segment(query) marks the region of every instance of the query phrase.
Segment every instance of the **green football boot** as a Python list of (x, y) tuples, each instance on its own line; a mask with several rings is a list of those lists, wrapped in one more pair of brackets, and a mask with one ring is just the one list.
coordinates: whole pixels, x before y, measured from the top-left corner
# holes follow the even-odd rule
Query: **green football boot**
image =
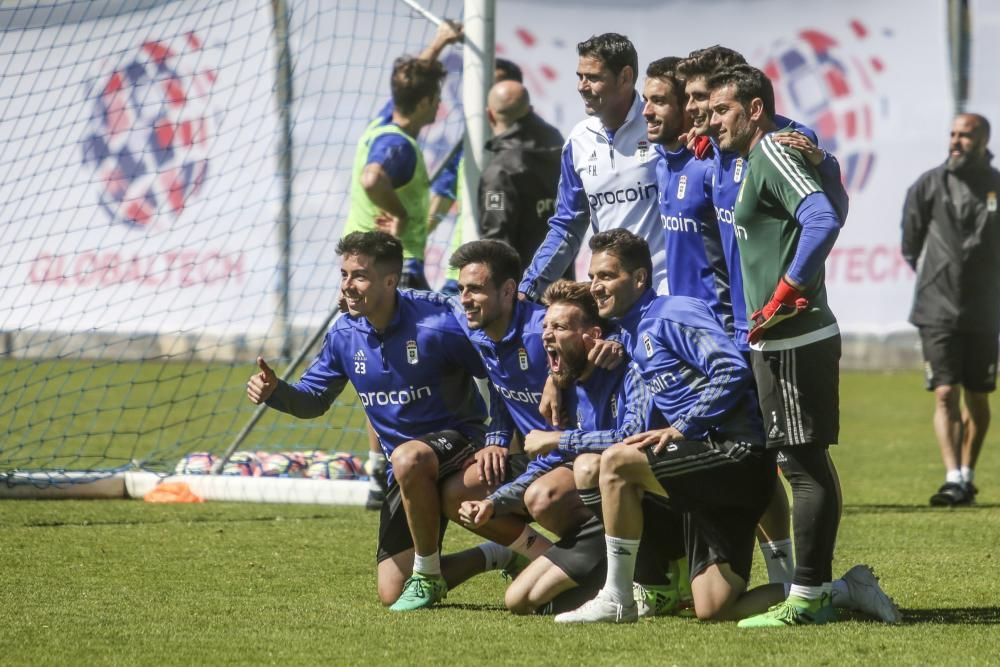
[(673, 615), (677, 611), (679, 599), (677, 588), (671, 584), (661, 585), (644, 585), (633, 581), (633, 598), (638, 606), (638, 616), (642, 618)]
[(430, 607), (446, 597), (447, 593), (447, 585), (443, 577), (438, 575), (425, 575), (415, 572), (405, 583), (402, 593), (395, 603), (388, 608), (393, 611), (411, 611)]
[(771, 607), (767, 612), (743, 619), (738, 623), (738, 627), (745, 628), (770, 627), (781, 627), (803, 625), (820, 625), (836, 620), (837, 616), (832, 604), (831, 597), (825, 593), (820, 599), (811, 600), (792, 595), (785, 600)]

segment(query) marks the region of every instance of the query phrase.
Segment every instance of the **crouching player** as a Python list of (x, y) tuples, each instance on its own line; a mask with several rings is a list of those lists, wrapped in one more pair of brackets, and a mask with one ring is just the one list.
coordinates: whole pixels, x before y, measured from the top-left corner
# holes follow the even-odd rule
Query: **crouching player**
[[(596, 454), (624, 438), (647, 429), (650, 406), (649, 395), (634, 366), (622, 364), (610, 370), (597, 367), (588, 357), (588, 349), (604, 338), (608, 325), (599, 315), (588, 284), (560, 280), (549, 287), (542, 300), (549, 306), (544, 316), (542, 338), (548, 359), (549, 373), (561, 389), (569, 389), (566, 405), (577, 415), (577, 429), (560, 432), (534, 429), (525, 438), (525, 452), (535, 458), (524, 474), (482, 500), (464, 503), (460, 513), (472, 525), (478, 525), (490, 518), (517, 511), (536, 502), (532, 498), (539, 493), (537, 480), (571, 460), (574, 467), (582, 460), (598, 458)], [(605, 570), (603, 525), (592, 515), (571, 533), (561, 533), (561, 541), (521, 572), (507, 590), (505, 603), (513, 613), (554, 613), (573, 608), (594, 595), (603, 580)], [(668, 586), (665, 573), (672, 559), (681, 555), (678, 539), (673, 553), (662, 549), (645, 549), (646, 574), (636, 573), (651, 591)], [(676, 606), (677, 596), (657, 591), (662, 599), (670, 602), (647, 606), (649, 616)]]
[[(322, 351), (297, 383), (291, 385), (279, 380), (262, 358), (257, 358), (260, 369), (247, 384), (248, 398), (299, 418), (315, 418), (325, 413), (349, 381), (355, 388), (388, 459), (388, 494), (381, 510), (377, 552), (377, 583), (380, 600), (393, 610), (404, 611), (431, 606), (445, 596), (447, 590), (498, 561), (485, 550), (475, 549), (442, 559), (439, 553), (448, 514), (455, 515), (460, 499), (486, 496), (487, 485), (466, 484), (464, 470), (481, 457), (487, 411), (472, 377), (484, 375), (480, 359), (453, 318), (448, 306), (418, 298), (413, 292), (397, 290), (403, 261), (401, 241), (381, 231), (348, 233), (338, 244), (337, 253), (342, 258), (341, 287), (349, 312), (338, 319), (328, 333)], [(525, 529), (524, 522), (508, 518), (485, 524), (476, 531), (497, 543), (510, 544)]]
[[(775, 463), (768, 453), (754, 399), (752, 375), (748, 365), (704, 303), (687, 297), (657, 297), (649, 287), (652, 270), (647, 243), (626, 230), (611, 230), (592, 237), (591, 288), (602, 316), (618, 321), (628, 349), (652, 395), (653, 404), (671, 426), (627, 438), (601, 455), (600, 485), (604, 509), (608, 562), (605, 584), (595, 598), (574, 611), (556, 615), (556, 622), (634, 622), (639, 614), (632, 597), (632, 573), (643, 525), (641, 498), (646, 492), (666, 496), (683, 512), (695, 611), (701, 620), (735, 620), (758, 613), (785, 599), (784, 585), (771, 584), (748, 591), (755, 528), (774, 490)], [(899, 620), (898, 609), (880, 589), (868, 566), (856, 566), (834, 584), (834, 605), (863, 611), (891, 623)]]

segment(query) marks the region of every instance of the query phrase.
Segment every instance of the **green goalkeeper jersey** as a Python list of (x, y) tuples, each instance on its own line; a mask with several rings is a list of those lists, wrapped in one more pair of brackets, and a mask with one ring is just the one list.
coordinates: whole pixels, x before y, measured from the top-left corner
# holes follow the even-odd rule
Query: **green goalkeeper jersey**
[[(734, 211), (734, 223), (739, 253), (748, 318), (767, 303), (794, 258), (802, 229), (795, 217), (799, 204), (810, 194), (822, 191), (817, 174), (797, 150), (786, 148), (773, 141), (772, 133), (760, 140), (749, 153), (748, 160), (751, 167), (739, 191)], [(761, 343), (753, 346), (759, 349), (788, 349), (802, 346), (840, 333), (835, 318), (827, 303), (824, 272), (822, 268), (802, 290), (809, 303), (808, 309), (768, 329)]]

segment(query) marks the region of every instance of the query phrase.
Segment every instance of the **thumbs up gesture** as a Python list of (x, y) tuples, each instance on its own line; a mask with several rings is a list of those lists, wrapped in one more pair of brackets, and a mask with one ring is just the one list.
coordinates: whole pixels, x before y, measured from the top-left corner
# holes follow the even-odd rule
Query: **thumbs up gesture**
[(247, 394), (250, 401), (256, 405), (264, 402), (272, 395), (276, 388), (278, 383), (278, 379), (276, 374), (273, 369), (268, 366), (263, 357), (257, 356), (257, 363), (259, 371), (251, 376), (247, 384)]

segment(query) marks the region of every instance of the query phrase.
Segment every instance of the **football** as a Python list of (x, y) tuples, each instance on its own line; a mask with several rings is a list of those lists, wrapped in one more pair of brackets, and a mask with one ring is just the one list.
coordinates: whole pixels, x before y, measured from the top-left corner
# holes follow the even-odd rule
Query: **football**
[(210, 474), (216, 459), (215, 456), (207, 452), (198, 452), (185, 455), (176, 465), (174, 470), (175, 474)]

